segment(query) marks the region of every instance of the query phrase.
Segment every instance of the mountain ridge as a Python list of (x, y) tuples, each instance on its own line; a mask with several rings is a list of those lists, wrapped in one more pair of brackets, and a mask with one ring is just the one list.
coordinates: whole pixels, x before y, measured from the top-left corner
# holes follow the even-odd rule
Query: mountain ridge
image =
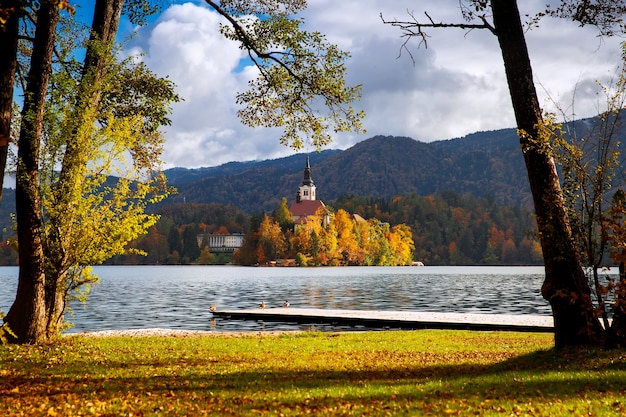
[[(307, 154), (310, 158), (313, 179), (317, 187), (318, 198), (329, 203), (344, 195), (386, 199), (407, 194), (427, 195), (450, 191), (460, 195), (466, 194), (478, 197), (490, 197), (498, 204), (514, 207), (519, 206), (532, 210), (532, 201), (524, 162), (516, 129), (509, 128), (472, 133), (462, 137), (430, 142), (423, 142), (404, 136), (375, 136), (364, 140), (345, 150), (334, 149), (310, 153), (298, 153), (287, 157), (257, 161), (231, 162), (217, 166), (191, 169), (178, 167), (164, 170), (168, 181), (179, 192), (149, 210), (158, 212), (164, 206), (177, 203), (215, 203), (233, 206), (249, 214), (256, 212), (272, 212), (284, 197), (293, 201), (301, 183)], [(5, 189), (0, 214), (2, 228), (11, 229), (10, 213), (15, 211), (14, 190)], [(598, 117), (576, 120), (568, 128), (579, 136), (593, 133)], [(626, 129), (620, 125), (617, 136), (623, 143), (626, 138)]]
[[(490, 196), (500, 204), (530, 206), (530, 193), (524, 164), (515, 128), (495, 131), (474, 133), (465, 137), (433, 142), (421, 142), (405, 136), (375, 136), (364, 140), (345, 150), (329, 150), (309, 154), (314, 181), (318, 190), (318, 199), (332, 201), (345, 194), (383, 198), (412, 193), (424, 195), (445, 191), (454, 191), (460, 194), (468, 193), (479, 197)], [(256, 162), (230, 163), (215, 167), (187, 171), (183, 168), (176, 168), (165, 171), (169, 183), (178, 188), (178, 194), (164, 203), (185, 202), (231, 204), (247, 212), (270, 211), (276, 208), (282, 196), (292, 201), (302, 180), (306, 154), (301, 153), (287, 157)]]

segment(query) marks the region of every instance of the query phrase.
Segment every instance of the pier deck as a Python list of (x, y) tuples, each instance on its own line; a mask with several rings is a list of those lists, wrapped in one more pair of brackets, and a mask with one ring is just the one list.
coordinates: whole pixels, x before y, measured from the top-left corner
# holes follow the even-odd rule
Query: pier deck
[(408, 311), (384, 311), (328, 309), (288, 308), (272, 308), (262, 309), (225, 310), (218, 310), (213, 312), (214, 316), (221, 319), (248, 320), (275, 322), (344, 325), (383, 328), (424, 329), (494, 330), (532, 332), (554, 332), (552, 316), (460, 313), (416, 312)]

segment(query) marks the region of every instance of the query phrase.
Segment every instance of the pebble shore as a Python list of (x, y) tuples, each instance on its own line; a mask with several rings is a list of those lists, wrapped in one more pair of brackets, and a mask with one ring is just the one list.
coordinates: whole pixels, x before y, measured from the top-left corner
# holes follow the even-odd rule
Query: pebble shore
[(174, 329), (154, 328), (149, 329), (108, 330), (76, 333), (71, 333), (64, 335), (67, 337), (76, 336), (99, 337), (148, 337), (152, 336), (167, 337), (226, 337), (261, 336), (274, 336), (282, 334), (290, 334), (299, 333), (302, 331), (268, 331), (246, 332), (224, 332)]

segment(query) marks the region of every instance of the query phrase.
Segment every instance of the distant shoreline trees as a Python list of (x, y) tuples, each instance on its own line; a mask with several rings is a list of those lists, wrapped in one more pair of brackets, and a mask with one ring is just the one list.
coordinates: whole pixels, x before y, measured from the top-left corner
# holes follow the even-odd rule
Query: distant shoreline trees
[[(375, 218), (390, 225), (405, 224), (410, 228), (415, 244), (414, 259), (429, 265), (542, 265), (541, 249), (536, 236), (536, 223), (529, 210), (522, 207), (510, 207), (497, 204), (493, 198), (459, 194), (449, 191), (432, 195), (422, 196), (413, 193), (392, 198), (380, 198), (344, 195), (329, 204), (335, 211), (342, 209), (349, 213), (357, 213), (366, 218)], [(214, 203), (203, 203), (169, 204), (165, 202), (157, 211), (161, 219), (150, 228), (145, 236), (133, 242), (132, 246), (147, 255), (132, 254), (115, 257), (104, 264), (149, 265), (205, 264), (224, 264), (232, 262), (232, 254), (212, 252), (212, 257), (204, 256), (200, 259), (191, 259), (184, 249), (183, 234), (185, 229), (191, 228), (199, 233), (246, 234), (251, 228), (250, 215), (233, 206)], [(0, 246), (0, 265), (16, 265), (16, 253), (7, 242), (11, 240), (10, 230), (6, 229)], [(200, 254), (207, 245), (200, 244)]]
[[(375, 218), (380, 223), (386, 224), (390, 231), (397, 225), (404, 224), (409, 230), (414, 241), (413, 259), (429, 265), (542, 265), (541, 247), (536, 237), (536, 223), (530, 212), (523, 208), (498, 205), (493, 198), (459, 194), (450, 191), (426, 196), (409, 194), (388, 199), (345, 195), (327, 204), (334, 210), (335, 233), (339, 241), (348, 243), (336, 249), (341, 253), (341, 262), (354, 265), (364, 262), (364, 256), (354, 241), (361, 240), (365, 227), (346, 224), (352, 221), (350, 213), (357, 213), (365, 219)], [(107, 264), (223, 264), (232, 262), (232, 254), (212, 252), (213, 257), (193, 255), (185, 249), (185, 229), (191, 229), (198, 233), (247, 234), (252, 230), (259, 230), (266, 213), (247, 214), (231, 205), (187, 203), (166, 205), (157, 210), (161, 217), (158, 223), (149, 230), (146, 236), (132, 244), (148, 256), (132, 255), (116, 257)], [(284, 243), (278, 243), (279, 248), (284, 245), (296, 245), (299, 249), (292, 251), (289, 257), (295, 259), (298, 252), (306, 258), (307, 237), (302, 230), (299, 235), (294, 232), (293, 224), (286, 221), (278, 208), (269, 218), (279, 225)], [(256, 257), (256, 251), (247, 249), (240, 256), (240, 263), (252, 265), (258, 262), (258, 258), (241, 260), (247, 256)], [(265, 239), (263, 250), (266, 254), (273, 251), (271, 239)], [(265, 225), (266, 235), (278, 229), (267, 220)], [(257, 242), (252, 238), (246, 242), (257, 248)], [(200, 254), (207, 246), (200, 241)], [(378, 264), (375, 260), (369, 259), (367, 264)], [(312, 266), (317, 263), (311, 255)]]

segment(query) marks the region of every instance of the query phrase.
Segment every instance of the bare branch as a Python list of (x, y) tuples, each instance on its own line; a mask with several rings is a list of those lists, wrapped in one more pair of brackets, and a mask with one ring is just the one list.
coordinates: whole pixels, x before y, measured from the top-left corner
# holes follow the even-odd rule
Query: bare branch
[(400, 49), (406, 51), (410, 56), (413, 62), (415, 63), (413, 56), (407, 46), (411, 38), (415, 37), (419, 38), (418, 48), (423, 45), (426, 49), (428, 46), (428, 40), (429, 36), (424, 29), (455, 28), (463, 29), (470, 31), (476, 29), (486, 29), (495, 35), (495, 27), (489, 22), (485, 16), (477, 16), (482, 23), (453, 23), (435, 22), (428, 12), (424, 12), (427, 22), (420, 21), (414, 14), (414, 12), (406, 10), (412, 20), (402, 21), (396, 19), (390, 20), (386, 20), (381, 12), (380, 17), (382, 22), (389, 25), (400, 28), (402, 32), (401, 37), (405, 38)]
[(31, 43), (33, 43), (35, 39), (31, 36), (23, 35), (19, 34), (21, 35), (18, 35), (18, 39), (27, 41)]
[(409, 13), (413, 20), (409, 21), (400, 21), (396, 19), (388, 21), (384, 19), (382, 13), (380, 14), (383, 23), (398, 27), (409, 35), (412, 36), (416, 36), (423, 32), (423, 29), (428, 28), (447, 28), (474, 29), (487, 29), (495, 34), (495, 28), (489, 23), (485, 17), (480, 18), (483, 23), (454, 23), (434, 22), (432, 18), (425, 11), (425, 14), (430, 22), (427, 23), (421, 22), (411, 13)]

